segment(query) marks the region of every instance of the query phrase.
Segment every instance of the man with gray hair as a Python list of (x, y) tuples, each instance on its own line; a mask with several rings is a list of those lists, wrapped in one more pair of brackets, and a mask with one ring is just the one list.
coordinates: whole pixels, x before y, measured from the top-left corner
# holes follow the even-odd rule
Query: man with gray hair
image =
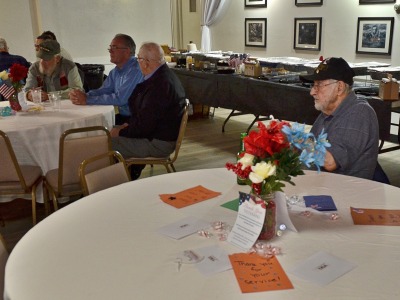
[(75, 89), (83, 89), (82, 81), (75, 63), (63, 58), (60, 54), (60, 45), (57, 41), (51, 40), (45, 40), (40, 45), (36, 56), (41, 59), (33, 64), (29, 69), (27, 81), (24, 90), (26, 92), (26, 96), (28, 100), (32, 101), (31, 90), (38, 87), (42, 88), (42, 101), (48, 99), (47, 92), (58, 91), (62, 91), (61, 97), (67, 98), (70, 90)]
[[(164, 60), (164, 53), (161, 47), (155, 43), (148, 42), (143, 44), (139, 51), (137, 59), (139, 63), (141, 71), (144, 76), (144, 81), (138, 84), (129, 98), (129, 107), (131, 116), (128, 123), (116, 127), (111, 130), (112, 142), (113, 149), (118, 151), (125, 157), (167, 157), (174, 151), (185, 104), (185, 92), (178, 78), (169, 68)], [(139, 177), (144, 166), (136, 165), (131, 167), (131, 176), (134, 180)]]
[(9, 48), (5, 39), (0, 37), (0, 71), (6, 70), (10, 68), (12, 64), (16, 63), (24, 66), (28, 68), (30, 67), (30, 65), (24, 57), (17, 55), (13, 55), (9, 53)]
[(110, 54), (110, 61), (117, 66), (111, 70), (103, 84), (99, 89), (92, 90), (85, 94), (84, 92), (77, 90), (70, 93), (69, 97), (74, 104), (81, 105), (113, 105), (117, 107), (119, 112), (116, 116), (116, 124), (122, 124), (129, 120), (130, 114), (128, 103), (129, 97), (137, 84), (143, 81), (143, 76), (140, 70), (138, 62), (135, 56), (136, 46), (135, 42), (129, 35), (123, 34), (117, 34), (110, 43), (108, 50)]

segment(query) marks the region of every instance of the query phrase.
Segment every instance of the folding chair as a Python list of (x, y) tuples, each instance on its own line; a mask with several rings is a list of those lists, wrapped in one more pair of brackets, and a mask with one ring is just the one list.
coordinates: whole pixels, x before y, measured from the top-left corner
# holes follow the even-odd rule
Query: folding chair
[[(48, 191), (53, 199), (54, 209), (58, 210), (58, 199), (61, 197), (82, 196), (83, 192), (79, 176), (79, 167), (82, 161), (91, 157), (101, 154), (106, 153), (111, 150), (111, 137), (109, 132), (104, 126), (94, 126), (81, 128), (71, 129), (64, 132), (60, 139), (59, 162), (58, 168), (47, 172), (45, 178), (45, 196), (48, 197)], [(109, 165), (107, 158), (97, 164), (97, 169)]]
[(178, 137), (176, 143), (175, 149), (171, 158), (171, 156), (160, 158), (153, 157), (137, 158), (132, 157), (130, 158), (125, 158), (126, 163), (128, 168), (132, 165), (142, 165), (149, 164), (152, 166), (156, 164), (164, 165), (168, 173), (172, 173), (170, 167), (172, 168), (173, 172), (177, 172), (173, 164), (178, 157), (179, 152), (185, 133), (188, 117), (189, 100), (186, 98), (186, 103), (184, 108), (184, 112), (182, 116)]
[[(128, 182), (131, 180), (129, 172), (126, 166), (125, 161), (121, 154), (116, 151), (111, 151), (106, 153), (98, 155), (94, 157), (89, 158), (83, 161), (80, 165), (79, 171), (80, 179), (84, 195), (88, 195), (96, 192), (102, 190), (124, 183)], [(109, 161), (109, 165), (102, 168), (97, 168), (93, 172), (93, 165), (95, 165), (100, 161), (105, 159), (107, 157)]]
[[(43, 181), (43, 172), (39, 166), (27, 165), (19, 165), (10, 141), (6, 133), (0, 130), (0, 164), (1, 168), (0, 177), (0, 195), (4, 195), (31, 194), (32, 202), (32, 221), (34, 226), (36, 223), (36, 192), (38, 185)], [(48, 212), (47, 202), (45, 202), (46, 212)]]

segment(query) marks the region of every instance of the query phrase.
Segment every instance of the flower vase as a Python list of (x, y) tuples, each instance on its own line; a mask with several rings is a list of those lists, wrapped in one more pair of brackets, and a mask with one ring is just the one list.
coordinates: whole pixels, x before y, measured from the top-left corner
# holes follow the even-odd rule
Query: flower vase
[(268, 194), (264, 195), (259, 195), (252, 193), (253, 200), (257, 202), (262, 200), (265, 204), (265, 209), (266, 209), (264, 221), (258, 240), (262, 240), (266, 241), (270, 240), (275, 237), (276, 233), (276, 212), (275, 193)]
[(12, 94), (8, 99), (11, 109), (15, 111), (20, 111), (22, 109), (18, 99), (18, 95), (16, 92)]

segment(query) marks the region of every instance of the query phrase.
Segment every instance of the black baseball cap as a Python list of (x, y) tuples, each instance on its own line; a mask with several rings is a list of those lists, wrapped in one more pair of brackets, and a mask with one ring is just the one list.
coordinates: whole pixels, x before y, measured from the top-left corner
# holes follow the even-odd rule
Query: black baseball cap
[(300, 76), (300, 80), (307, 82), (312, 82), (318, 80), (322, 80), (333, 79), (345, 82), (351, 86), (353, 85), (353, 78), (355, 75), (354, 71), (344, 59), (340, 57), (340, 58), (331, 57), (324, 60), (319, 64), (317, 68), (315, 68), (313, 74)]

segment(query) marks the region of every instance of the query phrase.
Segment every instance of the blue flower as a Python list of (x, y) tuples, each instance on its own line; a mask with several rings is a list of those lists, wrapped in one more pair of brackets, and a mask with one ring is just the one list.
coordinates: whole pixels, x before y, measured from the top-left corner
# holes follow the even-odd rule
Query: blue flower
[(311, 164), (313, 164), (315, 160), (314, 157), (313, 152), (310, 152), (306, 149), (304, 149), (301, 153), (300, 157), (299, 158), (300, 162), (304, 164), (309, 168), (311, 167)]
[(291, 125), (291, 127), (287, 126), (282, 127), (282, 131), (286, 136), (287, 138), (289, 143), (293, 146), (301, 150), (308, 148), (308, 143), (306, 142), (310, 139), (309, 138), (313, 136), (311, 133), (306, 133), (305, 130), (305, 125), (296, 122)]

